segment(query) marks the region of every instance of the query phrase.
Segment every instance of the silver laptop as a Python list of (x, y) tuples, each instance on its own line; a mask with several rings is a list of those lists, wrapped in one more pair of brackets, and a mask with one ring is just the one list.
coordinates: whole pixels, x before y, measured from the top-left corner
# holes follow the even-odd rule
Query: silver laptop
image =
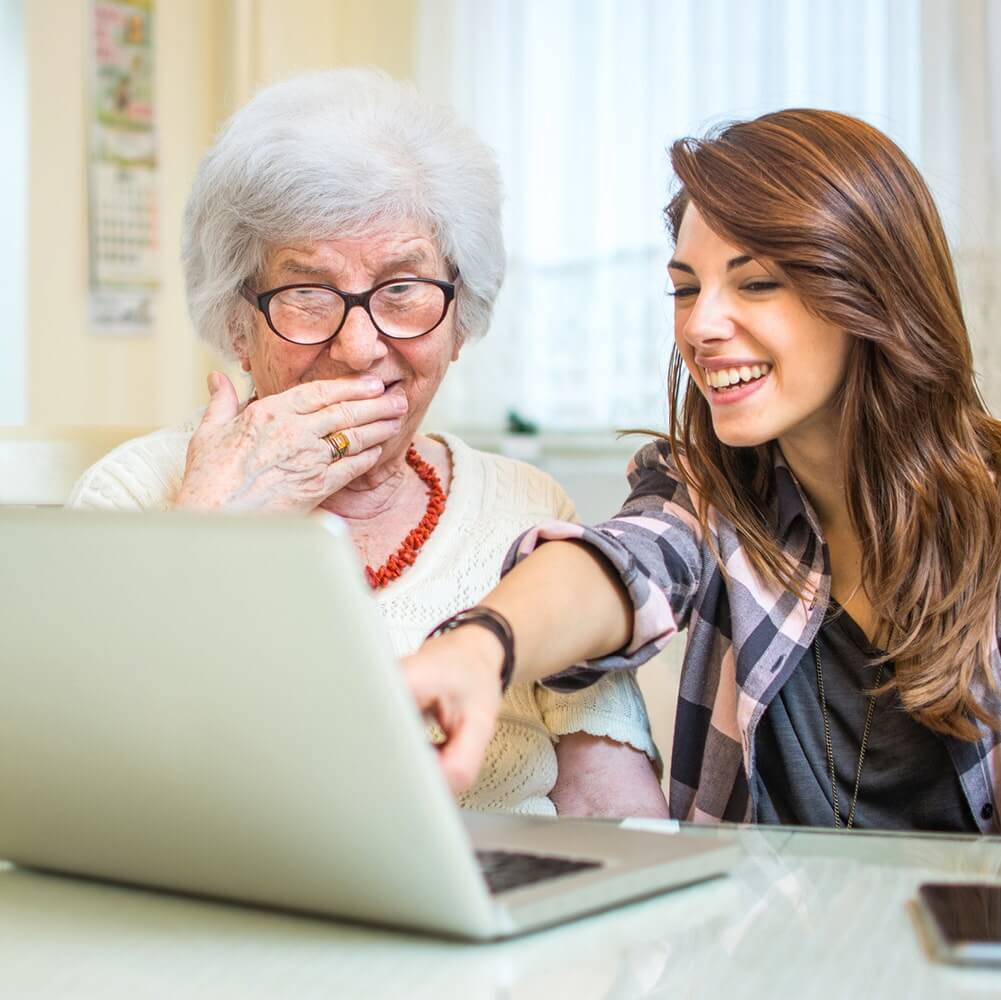
[(125, 515), (12, 509), (0, 513), (0, 857), (20, 865), (478, 940), (511, 936), (723, 873), (735, 861), (736, 849), (725, 837), (714, 843), (627, 829), (610, 822), (469, 813), (458, 810), (444, 783), (420, 717), (407, 691), (345, 528), (334, 519), (170, 514)]

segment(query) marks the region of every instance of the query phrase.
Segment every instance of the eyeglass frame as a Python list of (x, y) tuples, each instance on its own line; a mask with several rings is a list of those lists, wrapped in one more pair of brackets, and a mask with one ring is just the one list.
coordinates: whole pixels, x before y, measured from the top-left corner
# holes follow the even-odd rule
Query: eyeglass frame
[[(414, 277), (396, 277), (379, 283), (365, 292), (353, 293), (344, 291), (332, 285), (320, 283), (293, 283), (258, 293), (254, 292), (245, 282), (240, 289), (241, 296), (258, 309), (265, 317), (268, 326), (273, 333), (286, 342), (299, 346), (317, 347), (327, 344), (334, 340), (343, 327), (351, 310), (358, 306), (364, 309), (370, 321), (379, 334), (394, 340), (415, 340), (432, 332), (443, 322), (456, 295), (457, 282), (438, 279)], [(328, 290), (340, 296), (345, 301), (345, 309), (341, 320), (334, 332), (324, 340), (305, 343), (293, 340), (279, 332), (273, 323), (270, 314), (270, 302), (277, 294), (295, 288), (314, 288)], [(430, 329), (410, 337), (399, 337), (388, 333), (381, 328), (372, 313), (370, 307), (371, 298), (383, 288), (402, 283), (421, 283), (435, 285), (443, 291), (445, 298), (441, 316)]]

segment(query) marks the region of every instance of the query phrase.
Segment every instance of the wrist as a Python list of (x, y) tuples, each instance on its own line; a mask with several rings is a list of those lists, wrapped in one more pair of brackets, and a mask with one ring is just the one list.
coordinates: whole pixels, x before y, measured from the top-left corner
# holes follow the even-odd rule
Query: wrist
[(461, 632), (454, 639), (463, 643), (472, 659), (498, 678), (502, 693), (510, 685), (514, 670), (514, 637), (510, 624), (504, 616), (492, 609), (482, 606), (475, 606), (455, 614), (442, 622), (430, 632), (428, 638), (440, 636), (450, 632)]
[(238, 509), (234, 504), (234, 497), (231, 492), (227, 492), (224, 484), (216, 482), (204, 482), (195, 477), (190, 480), (186, 477), (182, 481), (172, 503), (172, 509), (193, 511), (234, 512)]
[(209, 502), (205, 496), (182, 488), (173, 499), (170, 509), (177, 510), (202, 511), (218, 509), (219, 505)]
[(190, 497), (187, 492), (182, 489), (174, 496), (170, 503), (170, 510), (184, 510), (193, 509), (193, 505)]

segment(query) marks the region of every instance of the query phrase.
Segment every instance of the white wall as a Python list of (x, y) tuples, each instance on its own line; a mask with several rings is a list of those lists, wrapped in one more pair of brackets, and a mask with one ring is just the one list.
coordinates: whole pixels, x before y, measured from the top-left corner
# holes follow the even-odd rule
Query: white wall
[[(205, 399), (205, 375), (219, 363), (210, 350), (195, 341), (187, 315), (179, 257), (181, 216), (196, 166), (222, 120), (260, 84), (305, 69), (374, 62), (397, 76), (410, 76), (415, 0), (164, 0), (156, 5), (154, 46), (159, 162), (161, 273), (155, 328), (148, 337), (99, 337), (88, 330), (87, 147), (89, 2), (82, 0), (14, 0), (22, 7), (26, 29), (27, 125), (22, 115), (17, 132), (23, 150), (26, 132), (30, 181), (27, 222), (27, 272), (11, 277), (5, 266), (3, 280), (23, 298), (27, 287), (27, 421), (34, 425), (162, 425), (180, 420)], [(9, 361), (6, 349), (0, 367), (0, 405)], [(25, 378), (11, 375), (23, 390)], [(0, 424), (13, 422), (2, 414)]]
[(222, 5), (195, 0), (171, 0), (156, 6), (154, 59), (160, 168), (161, 278), (154, 332), (146, 337), (97, 337), (89, 331), (87, 140), (89, 88), (89, 3), (84, 0), (31, 0), (24, 4), (27, 35), (29, 189), (27, 266), (28, 340), (28, 420), (35, 425), (119, 424), (154, 425), (177, 419), (191, 409), (196, 390), (204, 394), (204, 374), (199, 369), (201, 354), (189, 331), (179, 263), (180, 212), (196, 166), (219, 121), (221, 94), (218, 49), (223, 36)]
[(24, 423), (27, 415), (26, 384), (26, 344), (27, 338), (25, 300), (26, 274), (25, 264), (27, 143), (26, 138), (26, 92), (24, 0), (0, 0), (0, 147), (3, 151), (0, 162), (0, 314), (0, 425), (14, 425)]

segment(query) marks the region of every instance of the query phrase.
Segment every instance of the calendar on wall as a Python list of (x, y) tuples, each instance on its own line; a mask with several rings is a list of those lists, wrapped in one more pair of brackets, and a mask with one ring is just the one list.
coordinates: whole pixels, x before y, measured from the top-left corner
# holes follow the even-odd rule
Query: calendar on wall
[(153, 78), (153, 0), (92, 0), (92, 72), (89, 179), (90, 322), (93, 333), (142, 335), (152, 333), (156, 290), (159, 285), (158, 179)]

